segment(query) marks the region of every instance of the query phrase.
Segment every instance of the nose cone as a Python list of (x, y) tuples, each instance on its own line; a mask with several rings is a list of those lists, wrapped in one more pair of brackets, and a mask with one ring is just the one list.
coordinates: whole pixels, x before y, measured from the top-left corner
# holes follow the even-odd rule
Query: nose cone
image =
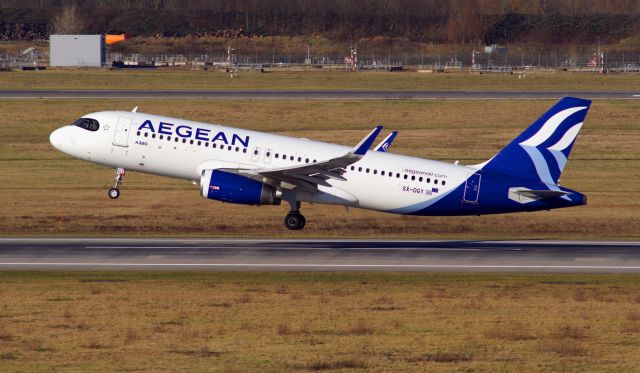
[(61, 150), (62, 138), (62, 128), (60, 128), (55, 130), (51, 133), (49, 138), (50, 142), (55, 149)]

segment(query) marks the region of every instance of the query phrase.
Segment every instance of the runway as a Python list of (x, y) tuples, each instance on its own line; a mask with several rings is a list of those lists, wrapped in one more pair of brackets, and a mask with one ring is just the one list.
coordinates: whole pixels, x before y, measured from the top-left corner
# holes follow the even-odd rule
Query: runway
[(427, 272), (541, 272), (564, 273), (640, 273), (640, 242), (554, 241), (447, 241), (359, 240), (261, 240), (185, 239), (97, 239), (75, 238), (1, 238), (0, 243), (0, 270), (94, 270), (231, 271), (404, 271)]
[(517, 91), (513, 90), (503, 91), (485, 91), (475, 90), (461, 91), (457, 90), (443, 91), (424, 90), (416, 91), (346, 90), (0, 90), (0, 99), (107, 99), (210, 99), (227, 100), (250, 99), (284, 99), (288, 100), (297, 99), (358, 100), (410, 99), (414, 100), (437, 99), (557, 99), (568, 96), (590, 99), (640, 99), (640, 91)]

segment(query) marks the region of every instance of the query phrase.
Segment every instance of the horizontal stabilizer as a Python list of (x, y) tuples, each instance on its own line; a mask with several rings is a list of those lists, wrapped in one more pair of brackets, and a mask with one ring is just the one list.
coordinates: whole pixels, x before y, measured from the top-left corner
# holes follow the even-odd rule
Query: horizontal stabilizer
[(571, 193), (568, 192), (556, 190), (522, 190), (517, 193), (530, 198), (535, 198), (544, 199), (560, 197)]
[(516, 188), (510, 188), (508, 193), (509, 199), (522, 203), (526, 203), (540, 200), (566, 196), (571, 193), (565, 191), (559, 190), (531, 190), (526, 188), (518, 187)]

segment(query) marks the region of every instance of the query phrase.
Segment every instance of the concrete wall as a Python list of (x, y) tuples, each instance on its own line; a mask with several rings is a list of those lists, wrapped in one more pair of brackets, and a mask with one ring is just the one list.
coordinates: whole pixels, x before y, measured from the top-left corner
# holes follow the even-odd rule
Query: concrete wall
[(55, 67), (99, 67), (106, 63), (104, 37), (101, 35), (50, 35), (50, 66)]

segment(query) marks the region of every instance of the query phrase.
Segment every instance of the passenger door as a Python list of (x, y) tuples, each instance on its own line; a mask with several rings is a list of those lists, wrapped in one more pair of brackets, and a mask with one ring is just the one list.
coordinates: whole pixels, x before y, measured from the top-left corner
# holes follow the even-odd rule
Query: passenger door
[(125, 147), (129, 146), (128, 145), (128, 141), (130, 129), (132, 123), (132, 119), (128, 117), (119, 117), (116, 129), (114, 136), (113, 145)]

